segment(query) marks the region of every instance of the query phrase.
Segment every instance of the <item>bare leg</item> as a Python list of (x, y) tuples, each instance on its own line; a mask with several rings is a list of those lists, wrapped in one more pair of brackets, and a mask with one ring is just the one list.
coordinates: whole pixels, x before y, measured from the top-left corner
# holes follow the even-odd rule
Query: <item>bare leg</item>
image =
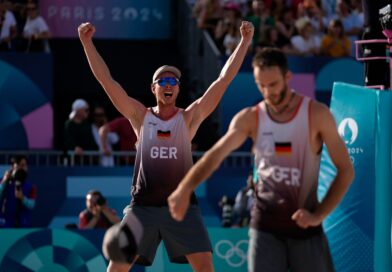
[(197, 253), (186, 255), (186, 257), (192, 268), (194, 272), (213, 272), (214, 270), (212, 260), (212, 253), (210, 252), (199, 252), (201, 253)]
[(131, 268), (135, 262), (138, 257), (137, 255), (131, 264), (125, 263), (117, 263), (110, 261), (107, 270), (107, 272), (128, 272)]
[(123, 263), (115, 263), (111, 261), (110, 260), (107, 270), (107, 272), (128, 272), (129, 270), (132, 266), (131, 264)]

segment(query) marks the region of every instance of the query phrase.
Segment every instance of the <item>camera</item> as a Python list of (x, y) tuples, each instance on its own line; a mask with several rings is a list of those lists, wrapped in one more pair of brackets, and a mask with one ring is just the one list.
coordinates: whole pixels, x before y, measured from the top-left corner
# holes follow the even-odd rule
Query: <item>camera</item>
[(27, 172), (25, 170), (21, 169), (16, 169), (16, 170), (12, 172), (11, 176), (11, 180), (15, 182), (15, 183), (17, 182), (22, 183), (26, 180), (27, 174)]
[(106, 204), (106, 198), (104, 196), (100, 195), (101, 196), (98, 196), (96, 200), (96, 204), (99, 206), (102, 206)]
[(86, 196), (86, 200), (89, 200), (89, 203), (93, 206), (97, 205), (98, 206), (102, 206), (106, 204), (107, 202), (106, 198), (98, 191), (94, 190), (92, 190), (88, 192)]
[(17, 180), (15, 183), (15, 188), (17, 191), (21, 191), (21, 186), (22, 186), (21, 182)]
[(383, 29), (386, 30), (392, 30), (392, 5), (390, 4), (388, 4), (388, 5), (380, 9), (379, 10), (379, 18)]

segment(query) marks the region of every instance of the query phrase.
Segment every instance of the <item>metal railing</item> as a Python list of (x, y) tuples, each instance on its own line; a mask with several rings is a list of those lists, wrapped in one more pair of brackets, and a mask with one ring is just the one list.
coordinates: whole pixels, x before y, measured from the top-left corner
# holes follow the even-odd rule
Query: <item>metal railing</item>
[[(29, 151), (0, 151), (0, 165), (5, 165), (10, 163), (12, 157), (19, 155), (23, 155), (27, 156), (30, 166), (44, 166), (65, 167), (84, 166), (82, 167), (100, 166), (100, 158), (104, 155), (98, 151), (85, 151), (83, 156), (76, 155), (75, 152), (71, 152), (65, 153), (61, 151)], [(253, 165), (253, 155), (249, 152), (233, 152), (226, 158), (222, 164), (222, 166), (229, 167), (247, 167)], [(114, 167), (123, 166), (131, 166), (135, 160), (136, 152), (120, 151), (114, 151), (111, 155), (114, 159)], [(196, 151), (192, 153), (194, 162), (201, 158), (204, 152)]]

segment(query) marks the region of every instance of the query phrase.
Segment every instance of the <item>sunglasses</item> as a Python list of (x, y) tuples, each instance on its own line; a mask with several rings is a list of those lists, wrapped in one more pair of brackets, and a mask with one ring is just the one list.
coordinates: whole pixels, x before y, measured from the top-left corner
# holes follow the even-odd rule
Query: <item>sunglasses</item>
[(159, 86), (163, 87), (167, 85), (168, 83), (171, 86), (175, 86), (179, 84), (180, 83), (178, 79), (174, 77), (163, 77), (165, 78), (161, 78), (155, 81), (156, 84), (157, 82)]

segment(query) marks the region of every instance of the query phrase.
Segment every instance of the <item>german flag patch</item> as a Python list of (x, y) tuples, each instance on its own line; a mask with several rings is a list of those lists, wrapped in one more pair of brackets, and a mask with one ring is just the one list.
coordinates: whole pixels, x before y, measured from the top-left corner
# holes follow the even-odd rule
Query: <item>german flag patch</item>
[(275, 145), (275, 151), (276, 155), (291, 155), (292, 151), (292, 149), (291, 142), (282, 142), (280, 143), (276, 142)]
[(171, 131), (167, 131), (157, 130), (157, 134), (158, 138), (161, 138), (166, 139), (171, 137)]

